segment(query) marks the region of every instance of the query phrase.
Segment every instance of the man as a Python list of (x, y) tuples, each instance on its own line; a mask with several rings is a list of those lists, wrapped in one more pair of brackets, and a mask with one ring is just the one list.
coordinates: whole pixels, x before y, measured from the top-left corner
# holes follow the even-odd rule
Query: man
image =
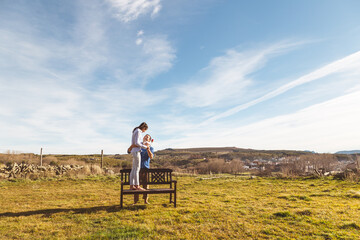
[[(153, 141), (153, 140), (149, 134), (146, 134), (143, 139), (143, 144), (148, 143), (146, 149), (142, 148), (140, 153), (141, 155), (141, 163), (140, 168), (146, 170), (146, 169), (150, 169), (150, 160), (153, 159), (154, 155), (154, 150), (152, 146), (150, 145)], [(143, 183), (143, 186), (144, 189), (148, 189), (148, 188), (147, 184), (144, 184), (145, 181), (146, 182), (147, 177), (147, 173), (141, 170), (140, 175), (140, 183)], [(148, 200), (148, 196), (147, 194), (143, 194), (144, 204), (149, 204)], [(135, 194), (134, 197), (134, 204), (136, 204), (139, 200), (139, 194)], [(132, 149), (133, 145), (129, 148), (129, 150), (128, 151)]]

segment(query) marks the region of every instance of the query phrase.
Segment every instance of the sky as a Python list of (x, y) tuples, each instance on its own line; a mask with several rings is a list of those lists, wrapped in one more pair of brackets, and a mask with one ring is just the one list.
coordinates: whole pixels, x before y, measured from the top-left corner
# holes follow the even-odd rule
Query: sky
[(130, 143), (133, 128), (145, 121), (149, 127), (147, 133), (154, 137), (154, 149), (200, 147), (232, 147), (273, 150), (307, 150), (325, 153), (360, 149), (360, 1), (356, 0), (255, 0), (170, 0), (33, 0), (0, 0), (0, 152), (10, 151), (39, 153), (41, 147), (45, 154), (94, 154), (104, 150), (105, 154), (124, 154)]

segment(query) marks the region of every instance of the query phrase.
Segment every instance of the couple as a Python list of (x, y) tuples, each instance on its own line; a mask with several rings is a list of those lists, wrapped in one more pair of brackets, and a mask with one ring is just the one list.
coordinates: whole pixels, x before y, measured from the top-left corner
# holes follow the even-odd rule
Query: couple
[[(132, 168), (130, 174), (130, 190), (143, 190), (148, 189), (147, 185), (143, 185), (144, 188), (140, 187), (140, 168), (150, 169), (150, 161), (154, 156), (154, 150), (151, 146), (152, 138), (148, 133), (143, 138), (142, 135), (148, 128), (148, 125), (144, 122), (137, 127), (133, 130), (132, 137), (132, 145), (128, 148), (128, 153), (131, 153), (133, 157), (133, 161)], [(135, 193), (134, 198), (135, 203), (138, 201), (139, 195)], [(144, 194), (144, 200), (147, 205), (148, 203), (148, 199), (147, 194)], [(146, 180), (146, 173), (141, 175), (141, 179)]]

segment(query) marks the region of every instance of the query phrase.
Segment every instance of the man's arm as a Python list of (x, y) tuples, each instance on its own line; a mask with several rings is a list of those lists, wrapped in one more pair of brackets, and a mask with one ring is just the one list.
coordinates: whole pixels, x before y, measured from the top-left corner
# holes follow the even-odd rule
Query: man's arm
[(154, 156), (149, 146), (147, 148), (148, 157), (149, 155), (150, 159), (153, 159)]

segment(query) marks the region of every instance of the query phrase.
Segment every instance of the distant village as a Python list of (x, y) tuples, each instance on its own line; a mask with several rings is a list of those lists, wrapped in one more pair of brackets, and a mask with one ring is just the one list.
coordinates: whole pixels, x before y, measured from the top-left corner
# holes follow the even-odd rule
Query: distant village
[[(285, 157), (282, 157), (278, 158), (264, 159), (258, 158), (252, 161), (244, 161), (246, 162), (243, 167), (246, 170), (257, 170), (264, 171), (268, 168), (270, 168), (276, 171), (280, 171), (282, 165), (289, 163), (289, 159)], [(350, 169), (354, 170), (359, 168), (359, 162), (354, 160), (348, 159), (340, 161), (334, 161), (331, 165), (331, 171), (336, 172), (341, 172), (347, 170), (345, 169)], [(305, 172), (314, 172), (315, 166), (311, 161), (307, 161), (305, 166)], [(296, 157), (293, 161), (301, 161), (301, 157)]]

